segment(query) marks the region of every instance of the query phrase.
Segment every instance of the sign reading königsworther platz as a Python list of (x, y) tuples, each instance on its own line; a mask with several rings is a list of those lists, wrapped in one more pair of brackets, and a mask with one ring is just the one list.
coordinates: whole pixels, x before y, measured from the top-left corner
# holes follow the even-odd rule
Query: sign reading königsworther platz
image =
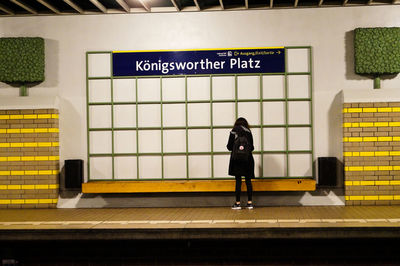
[(213, 49), (185, 50), (140, 51), (113, 51), (113, 76), (140, 76), (183, 75), (210, 74), (273, 73), (281, 73), (285, 72), (285, 62), (284, 47), (262, 47), (258, 48)]

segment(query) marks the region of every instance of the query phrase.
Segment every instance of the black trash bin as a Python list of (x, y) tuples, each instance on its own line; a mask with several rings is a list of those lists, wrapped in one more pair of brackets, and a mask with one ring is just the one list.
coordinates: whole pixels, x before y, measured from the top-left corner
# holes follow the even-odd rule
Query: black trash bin
[(83, 160), (79, 159), (75, 159), (71, 160), (65, 160), (65, 166), (64, 164), (65, 170), (65, 188), (70, 189), (80, 189), (82, 188), (83, 178)]
[(342, 187), (344, 182), (343, 177), (344, 179), (344, 171), (343, 164), (335, 157), (318, 157), (318, 186), (327, 187)]

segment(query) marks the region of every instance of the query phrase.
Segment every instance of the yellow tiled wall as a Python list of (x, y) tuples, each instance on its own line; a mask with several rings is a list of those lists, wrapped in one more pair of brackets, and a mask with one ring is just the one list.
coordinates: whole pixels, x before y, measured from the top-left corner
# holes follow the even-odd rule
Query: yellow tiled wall
[(59, 191), (59, 117), (58, 110), (54, 109), (28, 109), (24, 110), (0, 110), (0, 208), (56, 208)]
[(377, 102), (375, 103), (345, 103), (343, 111), (344, 120), (343, 127), (343, 133), (345, 172), (345, 191), (346, 205), (400, 205), (400, 102)]

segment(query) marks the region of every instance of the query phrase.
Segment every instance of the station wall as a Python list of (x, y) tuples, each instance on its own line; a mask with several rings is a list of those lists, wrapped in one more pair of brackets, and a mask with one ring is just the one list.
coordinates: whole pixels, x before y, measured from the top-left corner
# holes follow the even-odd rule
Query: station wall
[[(29, 89), (29, 95), (40, 97), (55, 96), (59, 97), (60, 124), (60, 156), (61, 168), (65, 159), (87, 158), (85, 53), (89, 51), (185, 49), (308, 45), (313, 47), (313, 71), (314, 137), (315, 157), (333, 156), (343, 160), (342, 135), (342, 91), (351, 90), (359, 90), (360, 94), (367, 90), (373, 90), (373, 81), (355, 74), (353, 60), (353, 30), (358, 27), (385, 27), (400, 26), (400, 6), (362, 7), (307, 9), (207, 12), (158, 13), (150, 14), (106, 15), (22, 17), (12, 18), (0, 18), (0, 37), (40, 36), (46, 39), (46, 81), (35, 87)], [(400, 87), (400, 76), (395, 78), (383, 80), (381, 93), (386, 94), (385, 89), (395, 89)], [(0, 97), (16, 97), (20, 91), (0, 82)]]

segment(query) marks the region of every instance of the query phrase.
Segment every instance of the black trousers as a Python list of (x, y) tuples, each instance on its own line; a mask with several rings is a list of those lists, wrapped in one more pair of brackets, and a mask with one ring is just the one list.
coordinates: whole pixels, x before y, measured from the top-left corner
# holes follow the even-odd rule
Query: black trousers
[[(240, 201), (241, 189), (242, 177), (240, 176), (235, 176), (236, 182), (236, 186), (235, 190), (236, 200), (238, 202)], [(247, 188), (248, 201), (252, 201), (252, 187), (251, 178), (247, 177), (245, 177), (245, 180)]]

